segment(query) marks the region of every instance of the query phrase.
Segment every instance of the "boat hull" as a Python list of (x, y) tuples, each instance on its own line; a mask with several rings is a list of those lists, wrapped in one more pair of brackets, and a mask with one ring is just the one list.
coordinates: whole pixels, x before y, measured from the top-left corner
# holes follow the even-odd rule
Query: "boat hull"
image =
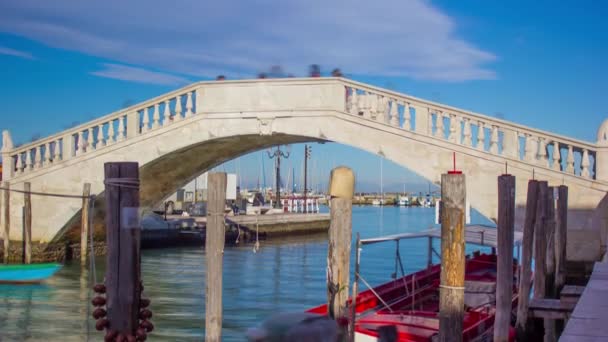
[(42, 282), (55, 274), (61, 267), (61, 265), (52, 263), (46, 264), (15, 265), (0, 265), (0, 284), (30, 284)]

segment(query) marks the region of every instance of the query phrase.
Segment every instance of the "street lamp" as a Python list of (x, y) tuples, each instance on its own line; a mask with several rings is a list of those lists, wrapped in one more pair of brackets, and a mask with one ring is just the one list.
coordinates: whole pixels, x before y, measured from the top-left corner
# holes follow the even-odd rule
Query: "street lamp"
[(308, 160), (311, 156), (311, 152), (312, 146), (305, 145), (304, 164), (304, 190), (303, 194), (304, 204), (304, 213), (307, 213), (307, 208), (308, 210), (307, 203), (307, 162)]
[(276, 158), (276, 164), (275, 162), (276, 170), (276, 199), (275, 208), (281, 208), (280, 199), (280, 163), (281, 157), (288, 158), (290, 154), (290, 148), (288, 144), (286, 153), (280, 149), (280, 146), (277, 146), (275, 151), (272, 151), (270, 148), (267, 152), (270, 159)]

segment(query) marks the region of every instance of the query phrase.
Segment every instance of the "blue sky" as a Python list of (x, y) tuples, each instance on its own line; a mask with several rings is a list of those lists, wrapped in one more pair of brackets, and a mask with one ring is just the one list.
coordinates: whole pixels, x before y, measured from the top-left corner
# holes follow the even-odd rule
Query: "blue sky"
[[(181, 86), (193, 81), (211, 79), (220, 73), (232, 78), (249, 78), (275, 64), (296, 75), (305, 75), (308, 64), (319, 63), (326, 73), (338, 66), (351, 78), (425, 98), (593, 142), (597, 128), (608, 115), (607, 82), (608, 62), (608, 5), (599, 1), (509, 1), (434, 1), (418, 0), (346, 1), (296, 0), (287, 2), (231, 0), (219, 2), (181, 1), (169, 4), (155, 0), (89, 2), (17, 0), (0, 0), (0, 100), (2, 104), (1, 128), (10, 130), (16, 142), (27, 142), (36, 134), (43, 136)], [(313, 145), (315, 171), (327, 175), (332, 165), (347, 164), (356, 170), (361, 187), (370, 190), (377, 187), (380, 164), (379, 157), (336, 144)], [(383, 177), (387, 188), (401, 189), (404, 182), (413, 190), (426, 188), (426, 182), (386, 160)], [(239, 160), (240, 168), (259, 169), (261, 153)], [(290, 162), (300, 170), (302, 146), (293, 146), (295, 153)], [(266, 160), (266, 171), (270, 176), (272, 162)], [(223, 167), (236, 169), (236, 161)]]

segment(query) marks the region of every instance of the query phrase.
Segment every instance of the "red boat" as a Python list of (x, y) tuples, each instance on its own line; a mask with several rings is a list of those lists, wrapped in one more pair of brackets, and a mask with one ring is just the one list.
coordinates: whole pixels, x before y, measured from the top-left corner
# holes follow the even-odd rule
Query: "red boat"
[[(397, 241), (396, 266), (401, 264), (398, 248), (398, 241), (402, 239), (425, 237), (429, 237), (429, 267), (418, 272), (397, 278), (379, 286), (368, 289), (356, 295), (355, 307), (356, 317), (354, 326), (356, 342), (377, 341), (382, 327), (395, 326), (397, 333), (397, 341), (406, 342), (437, 341), (439, 331), (439, 304), (440, 264), (433, 265), (431, 261), (431, 240), (441, 234), (436, 230), (429, 230), (421, 233), (404, 234), (381, 238), (364, 240), (358, 243), (358, 248), (366, 244), (387, 241)], [(463, 324), (463, 341), (491, 341), (495, 314), (496, 272), (496, 255), (476, 252), (471, 256), (467, 256), (465, 268), (465, 308)], [(496, 242), (496, 229), (479, 226), (471, 226), (466, 229), (465, 238), (468, 243), (495, 247)], [(309, 312), (327, 316), (327, 304), (307, 310)], [(517, 307), (517, 285), (514, 276), (512, 301), (513, 309)], [(516, 234), (515, 245), (519, 245), (521, 238), (520, 234)], [(357, 270), (355, 277), (355, 282), (360, 278)], [(348, 304), (352, 311), (352, 297)], [(512, 331), (510, 340), (514, 340), (514, 331)], [(359, 258), (358, 253), (356, 269), (358, 270)], [(514, 265), (514, 275), (517, 269)], [(365, 279), (360, 279), (367, 285)]]

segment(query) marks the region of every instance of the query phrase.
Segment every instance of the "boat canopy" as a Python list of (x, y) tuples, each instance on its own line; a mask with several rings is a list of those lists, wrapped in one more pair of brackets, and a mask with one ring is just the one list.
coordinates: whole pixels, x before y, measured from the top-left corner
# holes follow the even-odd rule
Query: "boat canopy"
[[(465, 243), (497, 248), (497, 231), (496, 227), (484, 225), (465, 225)], [(432, 228), (423, 231), (390, 235), (379, 237), (364, 239), (360, 240), (361, 245), (373, 244), (388, 241), (397, 241), (405, 239), (424, 238), (441, 238), (441, 228)], [(514, 247), (520, 247), (523, 239), (523, 232), (514, 231)]]

